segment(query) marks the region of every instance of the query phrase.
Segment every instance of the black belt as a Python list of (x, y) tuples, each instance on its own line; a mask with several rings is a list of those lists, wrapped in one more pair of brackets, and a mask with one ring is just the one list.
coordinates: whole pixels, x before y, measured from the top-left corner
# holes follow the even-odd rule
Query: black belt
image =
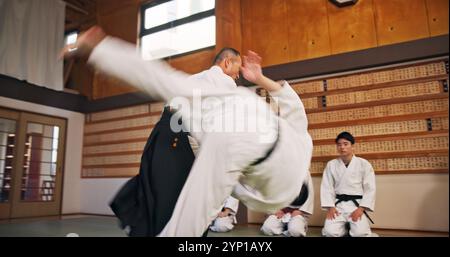
[[(359, 203), (355, 200), (360, 199), (362, 199), (362, 196), (360, 195), (351, 195), (341, 194), (337, 194), (336, 197), (337, 200), (335, 204), (336, 207), (338, 203), (347, 201), (351, 201), (358, 207), (359, 207)], [(372, 224), (374, 224), (373, 220), (370, 217), (367, 213), (365, 209), (363, 212)]]
[(277, 137), (275, 141), (272, 146), (263, 157), (259, 158), (249, 165), (251, 168), (251, 166), (255, 166), (261, 163), (270, 157), (271, 153), (273, 152), (276, 147), (277, 144), (279, 140), (279, 131), (277, 131)]

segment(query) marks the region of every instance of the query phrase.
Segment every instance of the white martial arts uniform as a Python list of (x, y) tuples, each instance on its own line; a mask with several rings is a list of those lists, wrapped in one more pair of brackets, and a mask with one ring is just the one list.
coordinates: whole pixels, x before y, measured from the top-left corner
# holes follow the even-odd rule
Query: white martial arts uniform
[(368, 218), (363, 214), (360, 220), (353, 222), (350, 215), (358, 207), (351, 201), (342, 201), (335, 206), (337, 200), (335, 195), (359, 195), (363, 198), (356, 200), (360, 206), (372, 211), (374, 210), (376, 189), (374, 171), (370, 163), (365, 159), (353, 156), (347, 168), (343, 161), (339, 158), (329, 161), (324, 171), (320, 189), (321, 199), (321, 204), (322, 208), (327, 209), (330, 207), (335, 207), (340, 214), (333, 220), (326, 219), (322, 234), (325, 236), (336, 237), (340, 237), (347, 234), (345, 224), (349, 222), (350, 228), (350, 236), (358, 237), (359, 236), (372, 236)]
[(289, 207), (297, 209), (303, 212), (303, 215), (298, 215), (294, 217), (291, 217), (291, 213), (285, 213), (282, 218), (277, 218), (276, 215), (271, 215), (266, 219), (261, 228), (261, 231), (266, 235), (278, 235), (282, 234), (286, 236), (298, 237), (302, 236), (302, 237), (306, 236), (308, 226), (308, 222), (309, 216), (313, 215), (314, 203), (314, 193), (312, 180), (310, 176), (308, 176), (308, 198), (302, 206), (289, 206)]
[(237, 223), (236, 216), (236, 212), (237, 214), (239, 204), (239, 200), (231, 196), (229, 196), (225, 201), (223, 205), (223, 208), (227, 208), (231, 210), (231, 214), (225, 217), (218, 217), (215, 219), (210, 227), (210, 230), (216, 232), (227, 232), (233, 229), (235, 224)]
[[(181, 192), (170, 220), (159, 236), (201, 236), (220, 211), (224, 200), (231, 195), (239, 199), (250, 209), (266, 212), (274, 211), (290, 204), (299, 193), (308, 172), (312, 153), (312, 140), (307, 130), (307, 119), (303, 104), (293, 89), (285, 81), (281, 90), (270, 93), (280, 107), (280, 118), (270, 109), (269, 105), (249, 89), (237, 87), (233, 79), (225, 74), (219, 67), (214, 66), (208, 70), (193, 76), (175, 70), (162, 61), (143, 61), (135, 46), (115, 38), (107, 37), (93, 49), (88, 62), (99, 70), (144, 90), (155, 100), (163, 100), (170, 103), (175, 96), (194, 107), (192, 112), (187, 108), (180, 108), (183, 124), (202, 129), (189, 132), (200, 143), (199, 153)], [(257, 132), (248, 129), (243, 132), (214, 132), (215, 126), (223, 122), (229, 125), (230, 121), (237, 126), (259, 122)], [(243, 111), (236, 107), (240, 105), (254, 106), (257, 112), (244, 116), (238, 116)], [(274, 145), (278, 134), (278, 140), (272, 153), (264, 162), (249, 168), (254, 161), (265, 156)], [(196, 95), (201, 89), (201, 119), (195, 112)]]

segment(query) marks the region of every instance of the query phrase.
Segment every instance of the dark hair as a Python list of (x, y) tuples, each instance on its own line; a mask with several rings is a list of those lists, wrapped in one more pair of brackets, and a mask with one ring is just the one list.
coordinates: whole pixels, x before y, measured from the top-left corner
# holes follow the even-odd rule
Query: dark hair
[(215, 57), (213, 63), (213, 64), (217, 64), (224, 59), (229, 55), (240, 56), (240, 52), (233, 48), (227, 47), (225, 47), (221, 49)]
[(343, 131), (345, 132), (342, 132), (336, 137), (335, 142), (337, 143), (339, 139), (345, 139), (351, 142), (351, 144), (354, 144), (355, 142), (355, 140), (353, 136), (349, 132)]

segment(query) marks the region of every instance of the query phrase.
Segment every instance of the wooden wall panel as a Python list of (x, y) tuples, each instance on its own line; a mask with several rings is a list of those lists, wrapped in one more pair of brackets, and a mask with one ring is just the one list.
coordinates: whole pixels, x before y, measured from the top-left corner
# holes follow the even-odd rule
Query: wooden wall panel
[(126, 84), (126, 83), (107, 75), (97, 72), (95, 72), (94, 78), (92, 86), (92, 99), (99, 99), (112, 96), (133, 92), (135, 92), (138, 90), (136, 88)]
[(283, 0), (246, 0), (241, 1), (242, 21), (242, 47), (243, 51), (252, 50), (256, 52), (263, 58), (262, 65), (267, 66), (284, 63), (289, 59), (288, 42), (288, 24), (286, 18), (286, 2)]
[[(322, 173), (326, 162), (337, 157), (334, 139), (341, 131), (348, 131), (356, 137), (356, 155), (369, 160), (378, 174), (448, 173), (448, 114), (448, 93), (444, 81), (448, 80), (448, 72), (445, 66), (445, 60), (388, 68), (380, 67), (374, 71), (325, 78), (297, 83), (293, 87), (304, 101), (309, 123), (309, 131), (313, 139), (314, 149), (311, 167), (312, 174), (319, 177)], [(318, 108), (309, 105), (307, 99), (324, 99), (326, 104)], [(319, 86), (325, 81), (328, 86), (326, 91)]]
[(435, 36), (449, 33), (449, 0), (426, 0), (427, 14), (428, 21), (430, 33), (431, 36)]
[(331, 50), (332, 54), (352, 51), (369, 48), (377, 46), (375, 25), (373, 13), (372, 2), (371, 0), (360, 0), (354, 5), (340, 8), (327, 1), (328, 18), (330, 39), (331, 43)]
[(138, 173), (143, 149), (148, 137), (154, 126), (160, 118), (161, 112), (163, 108), (163, 102), (158, 102), (111, 110), (87, 114), (85, 123), (82, 170), (81, 178), (114, 177), (131, 177)]
[[(216, 0), (216, 47), (172, 59), (168, 62), (176, 68), (189, 73), (196, 73), (209, 67), (216, 52), (224, 46), (231, 46), (241, 51), (254, 50), (263, 57), (263, 66), (267, 66), (291, 62), (396, 43), (448, 33), (448, 0), (359, 0), (356, 5), (340, 8), (336, 7), (327, 0)], [(138, 31), (138, 11), (142, 0), (119, 1), (98, 0), (96, 21), (109, 33), (135, 44)], [(83, 93), (95, 99), (136, 91), (135, 89), (113, 80), (103, 77), (71, 79), (76, 76), (87, 76), (77, 67), (79, 71), (75, 71), (70, 80), (72, 84), (83, 83), (82, 87), (74, 84), (73, 88), (82, 88)]]
[(216, 52), (217, 52), (224, 47), (231, 47), (236, 49), (240, 52), (242, 44), (241, 29), (241, 0), (229, 0), (225, 1), (221, 0), (216, 0)]
[(378, 45), (384, 45), (407, 41), (422, 38), (429, 37), (430, 33), (428, 27), (427, 13), (426, 9), (425, 0), (410, 0), (406, 1), (402, 0), (392, 0), (388, 1), (382, 0), (373, 0), (375, 19), (377, 29)]
[(287, 1), (288, 37), (289, 61), (294, 61), (329, 55), (331, 54), (330, 39), (328, 28), (327, 10), (326, 5), (327, 0), (287, 0)]
[[(99, 25), (104, 29), (106, 33), (135, 44), (137, 40), (139, 2), (134, 0), (130, 1), (124, 1), (114, 0), (112, 1), (102, 0), (97, 1), (97, 20)], [(96, 72), (94, 76), (92, 95), (93, 99), (97, 99), (117, 95), (136, 91), (136, 89), (118, 80)]]
[(203, 50), (192, 54), (186, 55), (168, 60), (168, 63), (173, 67), (182, 71), (192, 74), (197, 73), (210, 68), (212, 64), (215, 54), (215, 49), (206, 49), (208, 50)]

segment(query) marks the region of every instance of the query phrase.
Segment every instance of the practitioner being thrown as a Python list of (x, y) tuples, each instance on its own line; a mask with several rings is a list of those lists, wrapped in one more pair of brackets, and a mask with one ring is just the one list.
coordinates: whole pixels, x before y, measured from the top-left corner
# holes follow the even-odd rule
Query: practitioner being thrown
[[(285, 81), (281, 85), (263, 75), (261, 67), (261, 58), (255, 53), (250, 51), (243, 58), (240, 70), (245, 79), (267, 90), (280, 108), (280, 116), (273, 112), (268, 104), (248, 88), (236, 87), (235, 80), (224, 74), (215, 78), (190, 76), (174, 69), (162, 61), (146, 61), (142, 60), (135, 46), (119, 39), (107, 36), (100, 27), (93, 27), (80, 36), (75, 44), (65, 47), (61, 53), (66, 57), (81, 57), (88, 58), (88, 63), (98, 70), (143, 90), (155, 100), (179, 103), (183, 126), (189, 128), (189, 132), (200, 144), (199, 154), (194, 163), (177, 201), (171, 218), (159, 236), (201, 236), (220, 211), (224, 200), (230, 195), (242, 201), (248, 208), (263, 212), (272, 212), (288, 205), (297, 197), (307, 176), (312, 154), (312, 140), (307, 130), (308, 123), (304, 107), (297, 94)], [(177, 122), (174, 122), (172, 129), (177, 130)], [(74, 48), (78, 50), (68, 51)]]

